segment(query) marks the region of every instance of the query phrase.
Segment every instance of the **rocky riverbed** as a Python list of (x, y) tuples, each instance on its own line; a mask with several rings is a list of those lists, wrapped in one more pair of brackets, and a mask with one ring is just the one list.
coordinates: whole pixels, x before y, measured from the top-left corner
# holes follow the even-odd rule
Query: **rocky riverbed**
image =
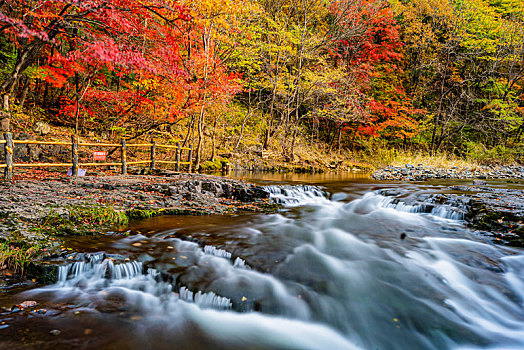
[(452, 190), (462, 192), (464, 197), (468, 198), (466, 219), (470, 227), (480, 230), (485, 234), (494, 237), (494, 239), (504, 244), (521, 247), (524, 247), (524, 191), (517, 189), (506, 189), (483, 186), (451, 186)]
[(275, 204), (269, 200), (269, 194), (261, 187), (238, 180), (206, 175), (173, 173), (166, 176), (93, 176), (73, 178), (62, 178), (50, 180), (21, 180), (0, 182), (0, 242), (2, 250), (0, 254), (0, 274), (16, 275), (24, 264), (40, 255), (50, 256), (57, 253), (60, 249), (61, 236), (72, 235), (98, 234), (112, 227), (125, 226), (129, 220), (162, 215), (185, 215), (232, 214), (242, 211), (266, 211), (275, 209)]
[(476, 230), (480, 234), (490, 237), (497, 243), (520, 247), (524, 247), (524, 190), (517, 188), (502, 188), (489, 185), (483, 181), (475, 180), (476, 185), (456, 185), (445, 188), (443, 193), (430, 193), (418, 192), (410, 194), (404, 190), (392, 189), (386, 189), (379, 192), (383, 195), (392, 198), (390, 206), (406, 211), (413, 212), (429, 213), (450, 219), (464, 220), (468, 226)]
[(457, 167), (445, 168), (439, 168), (420, 164), (416, 166), (408, 163), (403, 166), (389, 166), (374, 172), (371, 176), (373, 179), (380, 180), (420, 181), (436, 179), (524, 179), (524, 166), (520, 165), (498, 166), (482, 166), (474, 168), (461, 168)]
[[(109, 206), (117, 211), (125, 213), (131, 218), (140, 218), (140, 213), (149, 213), (149, 216), (165, 213), (193, 214), (197, 215), (217, 213), (229, 213), (241, 210), (257, 211), (266, 209), (270, 204), (268, 200), (269, 195), (263, 188), (237, 180), (212, 176), (184, 174), (167, 177), (153, 176), (126, 176), (80, 177), (75, 179), (65, 178), (55, 180), (37, 181), (26, 180), (0, 183), (0, 192), (2, 196), (0, 203), (0, 215), (5, 218), (15, 219), (28, 225), (40, 222), (52, 212), (58, 215), (66, 214), (69, 207)], [(0, 237), (7, 235), (5, 220), (4, 219), (4, 224), (0, 226)]]
[(435, 195), (430, 198), (408, 200), (406, 204), (418, 206), (423, 211), (431, 212), (434, 207), (431, 203), (445, 205), (454, 213), (455, 217), (460, 217), (467, 221), (468, 225), (473, 228), (482, 231), (501, 243), (517, 246), (524, 247), (524, 191), (517, 188), (513, 189), (490, 187), (485, 180), (492, 179), (503, 179), (508, 183), (520, 183), (524, 176), (524, 166), (520, 165), (494, 166), (482, 166), (474, 168), (438, 168), (429, 166), (405, 164), (404, 166), (389, 166), (374, 172), (371, 177), (377, 180), (406, 181), (424, 181), (442, 179), (472, 179), (472, 185), (464, 186), (450, 186), (450, 195)]

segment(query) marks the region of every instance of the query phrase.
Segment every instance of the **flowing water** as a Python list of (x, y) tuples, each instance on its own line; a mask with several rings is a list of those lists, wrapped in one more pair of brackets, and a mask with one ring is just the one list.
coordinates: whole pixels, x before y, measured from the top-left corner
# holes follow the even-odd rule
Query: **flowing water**
[[(117, 234), (69, 239), (68, 247), (86, 254), (71, 254), (69, 263), (61, 263), (56, 284), (26, 290), (2, 299), (3, 303), (34, 299), (42, 310), (0, 316), (0, 346), (14, 347), (27, 344), (29, 348), (146, 349), (357, 349), (524, 349), (524, 250), (494, 245), (487, 235), (467, 229), (464, 222), (464, 195), (452, 196), (448, 202), (435, 204), (431, 199), (434, 194), (449, 192), (444, 182), (431, 184), (373, 183), (363, 179), (304, 177), (299, 183), (277, 178), (257, 179), (285, 209), (277, 213), (198, 217), (160, 217), (141, 221), (132, 225), (127, 235)], [(57, 337), (47, 334), (53, 328), (62, 331)]]

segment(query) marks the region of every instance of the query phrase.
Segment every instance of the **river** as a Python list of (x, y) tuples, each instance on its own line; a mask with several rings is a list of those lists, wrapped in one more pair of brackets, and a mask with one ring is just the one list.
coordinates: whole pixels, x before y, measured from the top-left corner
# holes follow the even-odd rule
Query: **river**
[[(450, 182), (414, 183), (377, 183), (359, 175), (245, 176), (246, 179), (263, 184), (284, 207), (279, 213), (197, 217), (179, 216), (152, 218), (133, 223), (126, 232), (87, 237), (71, 237), (65, 246), (71, 249), (70, 263), (62, 262), (56, 284), (11, 290), (0, 299), (4, 307), (27, 299), (37, 301), (39, 308), (31, 312), (5, 313), (0, 316), (0, 345), (9, 348), (71, 349), (312, 349), (524, 349), (524, 250), (494, 244), (488, 236), (466, 227), (460, 202), (435, 207), (429, 211), (411, 203), (414, 197), (419, 202), (436, 193), (448, 193)], [(489, 185), (502, 187), (507, 185), (494, 181)], [(511, 185), (524, 188), (523, 183)]]

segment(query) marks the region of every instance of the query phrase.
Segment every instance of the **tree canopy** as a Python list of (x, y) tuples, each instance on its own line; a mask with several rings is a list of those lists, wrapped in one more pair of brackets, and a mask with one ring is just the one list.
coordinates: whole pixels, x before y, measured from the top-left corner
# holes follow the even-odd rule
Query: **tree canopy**
[(4, 122), (17, 113), (27, 113), (37, 107), (49, 122), (72, 127), (78, 134), (90, 130), (127, 136), (140, 135), (166, 130), (185, 141), (197, 143), (197, 163), (201, 160), (203, 145), (209, 139), (214, 159), (217, 136), (233, 150), (256, 142), (267, 148), (277, 148), (292, 161), (297, 139), (350, 149), (366, 147), (370, 140), (379, 139), (392, 145), (412, 146), (432, 153), (445, 149), (464, 155), (472, 145), (521, 147), (524, 122), (524, 2), (517, 0), (243, 0), (238, 1), (192, 0), (87, 0), (2, 0), (0, 4), (0, 79)]

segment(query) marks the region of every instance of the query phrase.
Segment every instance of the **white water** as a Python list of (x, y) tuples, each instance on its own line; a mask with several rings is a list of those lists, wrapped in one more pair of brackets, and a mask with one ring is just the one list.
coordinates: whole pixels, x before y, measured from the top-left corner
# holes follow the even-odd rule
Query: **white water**
[(289, 206), (298, 205), (303, 205), (307, 203), (311, 203), (316, 202), (320, 199), (324, 198), (325, 194), (323, 190), (316, 186), (303, 185), (299, 186), (267, 186), (263, 188), (269, 192), (271, 197), (275, 202)]
[[(67, 301), (93, 309), (116, 298), (124, 300), (125, 308), (143, 316), (140, 327), (146, 329), (161, 328), (167, 345), (182, 340), (191, 344), (183, 330), (192, 328), (218, 348), (303, 349), (376, 349), (524, 348), (524, 257), (521, 250), (499, 247), (478, 238), (462, 223), (461, 208), (435, 205), (430, 212), (422, 205), (410, 205), (372, 191), (353, 201), (329, 200), (325, 192), (316, 187), (296, 187), (268, 187), (272, 196), (288, 206), (296, 208), (295, 212), (261, 216), (243, 228), (238, 249), (229, 251), (208, 244), (201, 248), (198, 244), (174, 238), (135, 236), (121, 240), (117, 247), (132, 247), (135, 241), (147, 241), (150, 246), (168, 244), (172, 249), (147, 259), (169, 271), (170, 265), (184, 266), (175, 283), (164, 280), (158, 270), (145, 268), (141, 262), (116, 263), (97, 255), (90, 260), (61, 267), (57, 284), (29, 292), (34, 299), (47, 296), (57, 301)], [(232, 259), (233, 253), (243, 256)]]
[(205, 246), (204, 247), (204, 251), (206, 254), (215, 255), (213, 256), (223, 257), (229, 259), (231, 258), (231, 253), (221, 249), (217, 249), (216, 247), (207, 245)]

